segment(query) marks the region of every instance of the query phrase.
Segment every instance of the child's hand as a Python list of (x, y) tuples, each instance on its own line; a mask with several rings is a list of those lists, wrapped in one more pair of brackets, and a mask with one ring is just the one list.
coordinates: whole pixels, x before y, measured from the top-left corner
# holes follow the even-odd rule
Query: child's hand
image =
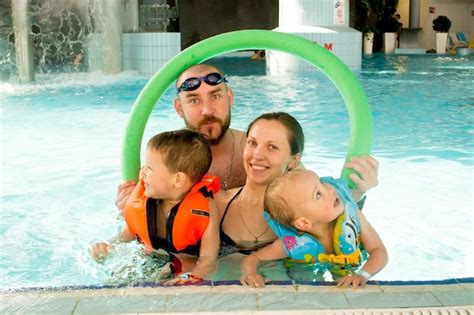
[[(273, 254), (273, 249), (271, 248), (276, 246), (273, 245), (276, 244), (278, 250), (279, 248), (285, 257), (286, 255), (283, 251), (282, 244), (275, 242), (268, 246), (260, 250), (256, 253), (246, 256), (242, 259), (241, 266), (242, 275), (239, 280), (243, 286), (249, 286), (255, 288), (261, 288), (265, 287), (265, 279), (257, 272), (257, 267), (260, 261), (259, 254), (267, 252)], [(274, 257), (271, 257), (276, 259), (281, 258), (278, 256)]]
[(244, 275), (241, 277), (240, 276), (240, 281), (243, 286), (249, 286), (255, 288), (261, 288), (265, 287), (265, 280), (260, 274), (256, 273), (252, 274)]
[(94, 244), (90, 247), (89, 251), (91, 255), (94, 260), (99, 261), (107, 257), (112, 247), (108, 242), (99, 242)]
[(338, 280), (337, 285), (339, 287), (348, 287), (352, 285), (353, 288), (365, 287), (367, 280), (364, 276), (355, 274), (350, 274), (352, 275), (345, 276)]
[(190, 284), (195, 283), (202, 281), (203, 281), (203, 279), (197, 276), (195, 276), (188, 272), (186, 272), (170, 280), (161, 283), (165, 286), (182, 285), (190, 283)]

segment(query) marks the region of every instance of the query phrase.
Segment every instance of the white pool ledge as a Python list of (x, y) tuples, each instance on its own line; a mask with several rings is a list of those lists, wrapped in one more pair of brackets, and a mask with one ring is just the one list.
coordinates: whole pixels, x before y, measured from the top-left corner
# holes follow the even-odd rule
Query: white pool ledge
[(159, 286), (142, 287), (69, 289), (46, 288), (42, 289), (8, 290), (0, 292), (0, 313), (50, 313), (73, 314), (108, 313), (122, 313), (133, 314), (155, 312), (210, 314), (356, 314), (474, 314), (474, 281), (463, 283), (433, 284), (371, 285), (363, 289), (344, 289), (326, 285), (270, 285), (262, 289), (252, 289), (237, 285), (165, 287)]

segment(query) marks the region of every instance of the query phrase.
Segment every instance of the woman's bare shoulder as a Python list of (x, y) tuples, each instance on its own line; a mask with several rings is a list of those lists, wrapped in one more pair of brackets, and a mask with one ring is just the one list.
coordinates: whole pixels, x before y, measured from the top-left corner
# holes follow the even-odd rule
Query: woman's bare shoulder
[(242, 187), (237, 187), (235, 188), (234, 188), (227, 190), (222, 189), (216, 194), (215, 199), (217, 202), (221, 202), (223, 201), (225, 202), (231, 199), (241, 188)]
[(220, 212), (223, 213), (227, 205), (235, 194), (237, 193), (240, 188), (241, 187), (236, 187), (238, 188), (233, 188), (228, 190), (224, 190), (222, 189), (216, 194), (215, 199), (215, 200)]

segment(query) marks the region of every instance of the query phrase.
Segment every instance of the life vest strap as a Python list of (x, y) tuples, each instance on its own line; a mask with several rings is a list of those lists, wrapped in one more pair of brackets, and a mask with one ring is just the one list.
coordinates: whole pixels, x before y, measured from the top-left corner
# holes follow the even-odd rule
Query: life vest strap
[(322, 253), (318, 255), (318, 259), (320, 263), (328, 263), (340, 265), (359, 265), (360, 263), (360, 259), (361, 255), (360, 250), (358, 247), (357, 250), (350, 254), (341, 254), (337, 255), (333, 254), (328, 254)]

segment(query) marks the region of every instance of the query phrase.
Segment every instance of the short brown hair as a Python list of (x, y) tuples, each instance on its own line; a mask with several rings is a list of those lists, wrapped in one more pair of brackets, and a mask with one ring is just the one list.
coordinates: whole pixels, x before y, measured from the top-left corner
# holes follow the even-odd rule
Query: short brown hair
[(288, 204), (288, 200), (285, 197), (285, 187), (292, 184), (292, 179), (300, 170), (298, 169), (288, 171), (271, 182), (266, 189), (264, 199), (264, 208), (267, 213), (275, 220), (281, 224), (290, 227), (294, 227), (293, 223), (296, 218), (296, 214), (293, 207)]
[(217, 72), (223, 76), (224, 76), (224, 72), (222, 70), (215, 66), (211, 64), (195, 64), (197, 65), (193, 65), (187, 68), (180, 73), (175, 82), (175, 86), (178, 87), (178, 82), (180, 82), (184, 74), (185, 74), (190, 70), (194, 69), (195, 68), (205, 68), (209, 69), (209, 71), (213, 72)]
[(186, 174), (190, 179), (194, 183), (198, 182), (208, 171), (212, 161), (211, 149), (207, 140), (200, 133), (184, 129), (179, 130), (164, 132), (156, 135), (148, 141), (147, 147), (156, 151), (160, 151), (163, 155), (163, 161), (170, 172), (175, 173), (182, 172)]

